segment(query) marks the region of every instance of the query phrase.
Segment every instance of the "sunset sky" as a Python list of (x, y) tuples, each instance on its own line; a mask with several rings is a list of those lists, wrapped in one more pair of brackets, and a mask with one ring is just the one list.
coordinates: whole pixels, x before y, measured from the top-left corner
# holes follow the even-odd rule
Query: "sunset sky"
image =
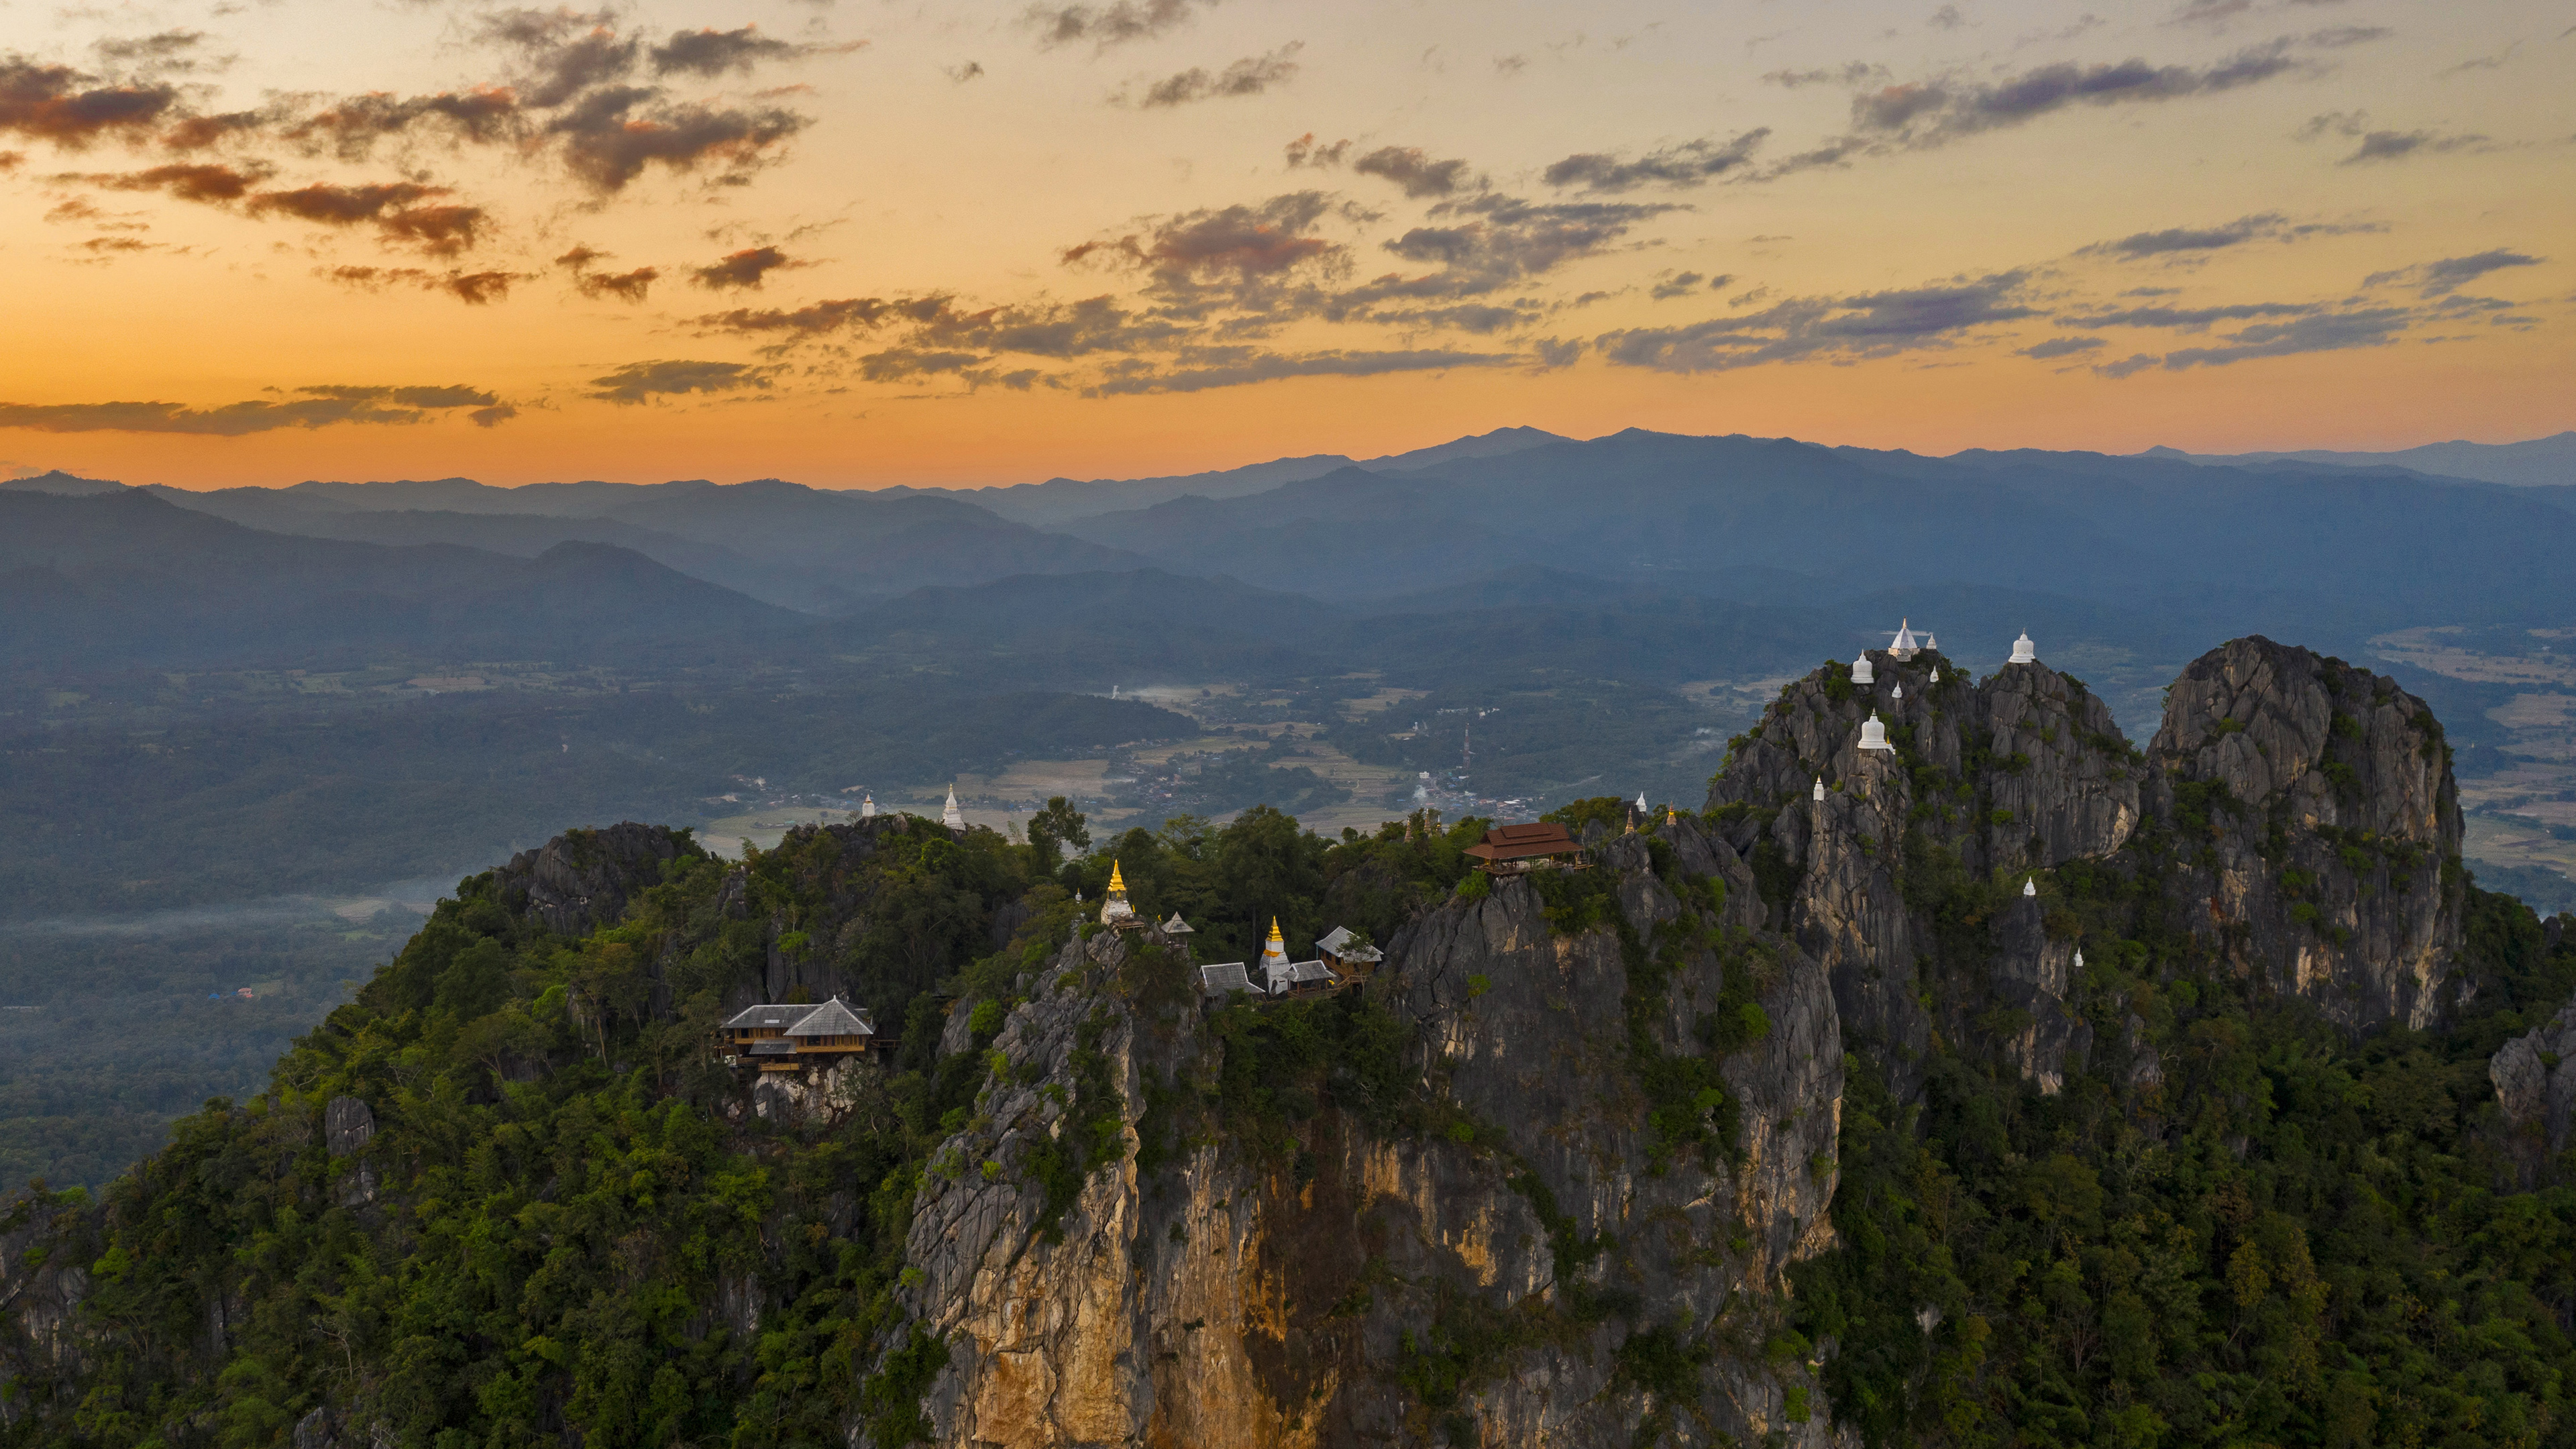
[(1179, 472), (1323, 450), (1367, 456), (1519, 423), (1584, 437), (1633, 426), (1893, 447), (2380, 448), (2462, 437), (2498, 443), (2576, 427), (2576, 18), (2565, 3), (2201, 0), (2127, 6), (1771, 0), (1757, 4), (1113, 0), (1072, 4), (713, 0), (576, 11), (395, 0), (0, 1), (0, 476), (49, 468), (181, 487), (464, 474), (488, 481), (786, 477), (818, 485), (961, 484)]

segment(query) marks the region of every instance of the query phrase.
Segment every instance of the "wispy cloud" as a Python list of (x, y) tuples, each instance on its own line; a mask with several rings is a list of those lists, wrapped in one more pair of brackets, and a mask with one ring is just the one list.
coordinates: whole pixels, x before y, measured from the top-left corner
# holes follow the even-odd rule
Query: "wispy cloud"
[(172, 402), (118, 402), (63, 404), (0, 403), (0, 427), (59, 433), (111, 431), (233, 437), (280, 430), (350, 424), (401, 425), (422, 423), (456, 410), (507, 407), (488, 391), (466, 386), (383, 386), (315, 385), (299, 388), (282, 400), (251, 400), (202, 409)]

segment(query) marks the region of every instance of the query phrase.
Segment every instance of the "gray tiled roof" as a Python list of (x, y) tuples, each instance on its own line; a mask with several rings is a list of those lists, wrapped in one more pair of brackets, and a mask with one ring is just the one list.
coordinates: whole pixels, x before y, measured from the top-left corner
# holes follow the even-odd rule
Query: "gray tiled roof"
[(1234, 962), (1201, 966), (1203, 990), (1212, 995), (1234, 992), (1250, 992), (1255, 989), (1246, 972), (1245, 963)]
[(725, 1029), (742, 1030), (761, 1028), (786, 1028), (814, 1009), (810, 1004), (757, 1004), (747, 1008), (725, 1023)]
[(1375, 946), (1355, 945), (1358, 937), (1346, 927), (1337, 927), (1317, 942), (1319, 951), (1350, 960), (1375, 961), (1382, 959), (1382, 954)]
[(790, 1035), (800, 1037), (851, 1035), (874, 1035), (874, 1028), (868, 1020), (853, 1011), (836, 996), (824, 1004), (815, 1008), (788, 1030)]
[(1321, 960), (1309, 960), (1269, 968), (1269, 989), (1274, 995), (1295, 985), (1319, 982), (1331, 984), (1339, 979)]

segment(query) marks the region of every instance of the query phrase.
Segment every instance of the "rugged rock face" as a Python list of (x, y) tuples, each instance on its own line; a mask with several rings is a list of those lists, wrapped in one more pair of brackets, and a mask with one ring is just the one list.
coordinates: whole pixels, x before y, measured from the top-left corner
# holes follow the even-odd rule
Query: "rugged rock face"
[[(1522, 879), (1434, 910), (1397, 936), (1370, 991), (1417, 1031), (1407, 1066), (1453, 1119), (1439, 1130), (1381, 1131), (1337, 1110), (1280, 1128), (1280, 1141), (1197, 1135), (1181, 1151), (1092, 1173), (1051, 1221), (1045, 1187), (1025, 1169), (1034, 1149), (1084, 1131), (1083, 1085), (1184, 1099), (1224, 1070), (1223, 1053), (1181, 1010), (1140, 1009), (1102, 984), (1180, 965), (1176, 947), (1150, 930), (1067, 948), (991, 1046), (1017, 1064), (922, 1188), (908, 1257), (923, 1270), (907, 1297), (920, 1326), (953, 1346), (928, 1402), (937, 1443), (955, 1445), (1427, 1443), (1627, 1445), (1658, 1424), (1680, 1425), (1687, 1443), (1779, 1433), (1788, 1444), (1827, 1441), (1821, 1397), (1804, 1365), (1771, 1366), (1758, 1351), (1781, 1311), (1786, 1263), (1826, 1246), (1843, 1049), (1822, 970), (1789, 943), (1721, 924), (1748, 915), (1749, 875), (1727, 846), (1684, 823), (1610, 842), (1597, 856), (1616, 919), (1572, 934), (1551, 928), (1540, 892)], [(1694, 1055), (1712, 1012), (1756, 1003), (1768, 1030), (1716, 1066), (1745, 1129), (1734, 1160), (1657, 1148), (1657, 1111), (1637, 1072), (1637, 1051)], [(1697, 1393), (1668, 1402), (1640, 1376), (1634, 1339), (1691, 1356)], [(1423, 1389), (1448, 1374), (1457, 1385), (1454, 1407), (1427, 1411)], [(1126, 1130), (1133, 1149), (1171, 1129), (1150, 1117)]]
[(619, 919), (632, 892), (660, 881), (662, 864), (680, 856), (680, 837), (668, 828), (626, 822), (598, 829), (569, 831), (536, 849), (520, 852), (497, 871), (500, 903), (508, 910), (533, 915), (559, 934), (578, 935), (597, 925)]
[(2576, 1143), (2576, 1000), (2571, 1000), (2552, 1020), (2506, 1043), (2491, 1060), (2489, 1074), (2527, 1185), (2542, 1180), (2550, 1163)]
[(2301, 649), (2250, 636), (2231, 642), (2188, 666), (2169, 694), (2165, 720), (2148, 752), (2157, 774), (2156, 809), (2196, 851), (2180, 889), (2203, 908), (2189, 914), (2193, 929), (2236, 968), (2310, 1001), (2331, 1019), (2355, 1031), (2393, 1020), (2424, 1028), (2437, 1020), (2462, 927), (2464, 886), (2456, 866), (2463, 827), (2441, 728), (2424, 705), (2389, 679)]
[[(2142, 770), (2102, 702), (2079, 683), (2040, 664), (2011, 665), (1979, 685), (1933, 652), (1905, 661), (1872, 652), (1874, 683), (1853, 685), (1848, 665), (1832, 664), (1790, 685), (1751, 732), (1738, 739), (1708, 801), (1729, 841), (1753, 859), (1779, 926), (1827, 970), (1845, 1032), (1880, 1061), (1900, 1096), (1915, 1091), (1936, 1029), (1956, 1041), (1975, 1033), (1993, 1039), (2024, 1075), (2053, 1091), (2090, 1042), (2069, 1001), (2072, 943), (2046, 940), (2038, 911), (1998, 914), (1972, 948), (1943, 943), (1923, 896), (1936, 875), (1993, 883), (2120, 851), (2140, 824)], [(1863, 723), (1873, 715), (1886, 725), (1893, 752), (1859, 750)]]

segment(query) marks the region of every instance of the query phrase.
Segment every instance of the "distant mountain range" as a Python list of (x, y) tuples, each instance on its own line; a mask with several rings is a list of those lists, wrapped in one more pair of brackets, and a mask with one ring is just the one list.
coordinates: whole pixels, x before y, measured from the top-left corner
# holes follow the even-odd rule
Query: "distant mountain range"
[(2167, 448), (2150, 449), (2144, 456), (2164, 456), (2200, 463), (2239, 465), (2280, 461), (2354, 467), (2394, 467), (2433, 475), (2522, 486), (2576, 484), (2576, 429), (2549, 437), (2499, 445), (2452, 441), (2387, 452), (2307, 450), (2219, 455), (2191, 454)]
[(563, 483), (502, 490), (463, 478), (190, 492), (50, 474), (0, 485), (0, 597), (25, 621), (0, 656), (25, 666), (335, 646), (576, 653), (649, 640), (723, 640), (788, 659), (810, 654), (1052, 683), (1399, 668), (1447, 677), (1580, 670), (1674, 681), (1807, 665), (1819, 648), (1846, 655), (1909, 614), (1967, 663), (1998, 662), (2019, 629), (2116, 659), (2172, 662), (2229, 635), (2261, 629), (2344, 650), (2390, 629), (2430, 623), (2559, 622), (2576, 612), (2576, 485), (2504, 487), (2393, 464), (2390, 457), (2532, 479), (2576, 434), (2500, 448), (2458, 443), (2393, 455), (2192, 455), (1973, 450), (1944, 458), (1771, 439), (1624, 432), (1584, 442), (1520, 427), (1363, 462), (1327, 453), (1198, 475), (963, 490), (827, 491), (785, 482)]

